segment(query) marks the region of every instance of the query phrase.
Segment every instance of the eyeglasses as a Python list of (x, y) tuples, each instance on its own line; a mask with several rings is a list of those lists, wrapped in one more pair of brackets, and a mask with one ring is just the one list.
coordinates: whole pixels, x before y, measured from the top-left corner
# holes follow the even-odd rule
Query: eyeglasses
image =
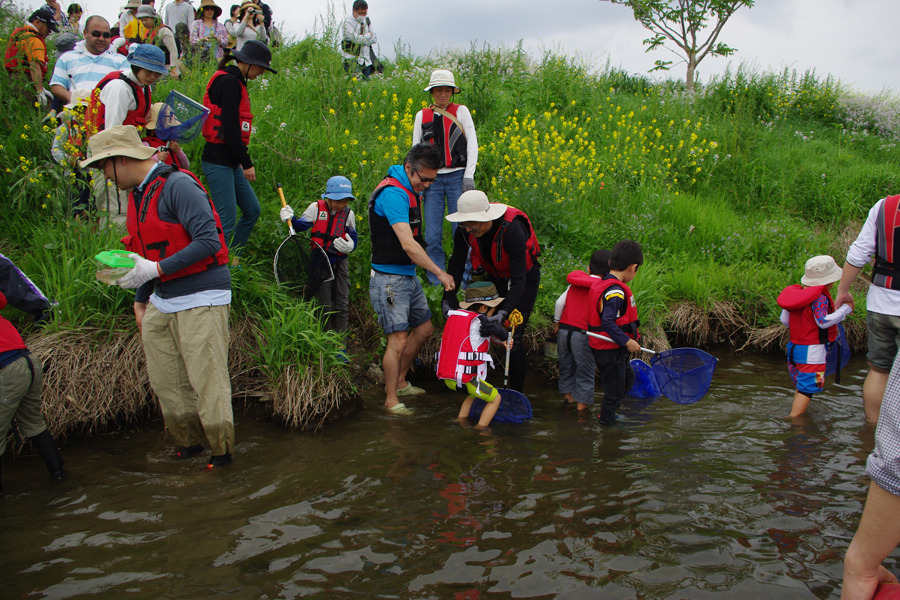
[(473, 230), (478, 229), (481, 223), (477, 222), (463, 222), (458, 225), (468, 232)]
[(107, 39), (111, 38), (111, 33), (107, 31), (108, 32), (102, 32), (95, 30), (90, 32), (90, 35), (95, 38), (97, 38), (104, 37), (102, 38)]
[(437, 177), (429, 178), (424, 177), (420, 174), (418, 170), (413, 169), (413, 172), (418, 176), (419, 180), (423, 183), (432, 183), (436, 181)]

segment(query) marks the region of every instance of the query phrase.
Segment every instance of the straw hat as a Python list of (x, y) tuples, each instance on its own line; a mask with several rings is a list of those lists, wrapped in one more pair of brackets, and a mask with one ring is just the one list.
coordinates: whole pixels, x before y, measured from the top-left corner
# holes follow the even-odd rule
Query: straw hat
[(469, 285), (464, 292), (464, 301), (459, 302), (460, 308), (467, 309), (474, 304), (484, 304), (490, 307), (495, 307), (503, 302), (504, 298), (500, 297), (495, 285), (486, 281), (479, 281)]
[(198, 20), (202, 19), (203, 11), (206, 7), (211, 7), (215, 9), (214, 15), (214, 19), (218, 19), (222, 12), (222, 8), (215, 4), (214, 0), (202, 0), (196, 12)]
[(456, 86), (453, 73), (447, 70), (436, 70), (432, 72), (428, 86), (423, 90), (427, 92), (436, 87), (452, 87), (455, 93), (459, 93), (461, 92), (460, 88)]
[(483, 222), (492, 221), (504, 215), (507, 209), (507, 205), (499, 203), (490, 203), (485, 193), (477, 190), (471, 190), (462, 194), (459, 198), (457, 204), (457, 212), (450, 214), (445, 217), (448, 221), (457, 223), (464, 222)]
[(88, 145), (91, 157), (79, 163), (82, 168), (89, 168), (106, 159), (115, 156), (124, 156), (140, 160), (150, 159), (156, 152), (156, 148), (151, 148), (143, 145), (135, 127), (131, 125), (125, 126), (116, 126), (97, 133), (90, 138)]
[(830, 284), (841, 279), (842, 275), (842, 270), (831, 256), (827, 255), (820, 255), (812, 258), (807, 261), (805, 265), (805, 274), (801, 279), (802, 284), (808, 286), (818, 286)]
[(262, 9), (256, 4), (250, 1), (243, 1), (238, 12), (242, 12), (246, 9), (254, 9), (262, 14)]
[(137, 9), (141, 7), (142, 6), (141, 1), (142, 0), (128, 0), (124, 7), (126, 9), (133, 8)]

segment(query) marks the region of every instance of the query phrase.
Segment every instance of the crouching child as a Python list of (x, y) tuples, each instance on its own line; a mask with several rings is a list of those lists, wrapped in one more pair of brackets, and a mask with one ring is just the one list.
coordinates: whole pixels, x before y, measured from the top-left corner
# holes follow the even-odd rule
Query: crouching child
[(437, 375), (452, 391), (464, 387), (468, 395), (460, 408), (459, 419), (468, 418), (474, 399), (479, 398), (487, 403), (478, 421), (478, 428), (487, 427), (498, 410), (501, 400), (499, 391), (486, 382), (487, 366), (494, 364), (489, 351), (492, 336), (503, 342), (505, 346), (511, 346), (511, 339), (503, 325), (504, 313), (494, 314), (495, 309), (504, 300), (499, 295), (494, 284), (487, 282), (475, 282), (465, 290), (465, 301), (460, 302), (460, 309), (453, 309), (448, 312), (437, 360)]

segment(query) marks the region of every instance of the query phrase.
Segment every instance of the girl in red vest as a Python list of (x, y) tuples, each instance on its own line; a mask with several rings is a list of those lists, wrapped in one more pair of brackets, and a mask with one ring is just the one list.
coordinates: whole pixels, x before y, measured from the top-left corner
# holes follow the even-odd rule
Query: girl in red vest
[(490, 319), (498, 305), (504, 301), (493, 284), (486, 282), (475, 282), (465, 290), (465, 301), (459, 303), (461, 308), (449, 311), (443, 332), (437, 367), (437, 376), (452, 390), (464, 387), (468, 395), (462, 405), (458, 416), (460, 420), (468, 418), (474, 398), (482, 399), (487, 403), (479, 419), (478, 428), (487, 427), (500, 407), (500, 396), (498, 390), (486, 382), (487, 364), (494, 365), (489, 350), (492, 335), (511, 347), (511, 340), (499, 320)]
[[(203, 103), (210, 111), (201, 133), (206, 141), (201, 161), (201, 166), (225, 231), (225, 237), (234, 252), (234, 264), (238, 261), (237, 255), (246, 243), (260, 214), (259, 202), (250, 183), (256, 180), (256, 173), (248, 151), (253, 119), (246, 81), (257, 78), (266, 71), (278, 73), (270, 67), (271, 52), (264, 43), (252, 40), (244, 44), (243, 48), (222, 59), (207, 85)], [(241, 208), (241, 220), (237, 221), (237, 208)], [(233, 58), (236, 64), (228, 65)]]
[(830, 255), (815, 256), (807, 261), (801, 283), (786, 287), (776, 300), (782, 309), (781, 322), (790, 329), (790, 341), (787, 346), (788, 360), (788, 370), (797, 389), (794, 398), (790, 416), (795, 417), (804, 414), (813, 395), (823, 391), (826, 366), (826, 345), (834, 342), (837, 336), (837, 325), (852, 312), (852, 305), (845, 304), (835, 311), (829, 288), (841, 279), (842, 271)]

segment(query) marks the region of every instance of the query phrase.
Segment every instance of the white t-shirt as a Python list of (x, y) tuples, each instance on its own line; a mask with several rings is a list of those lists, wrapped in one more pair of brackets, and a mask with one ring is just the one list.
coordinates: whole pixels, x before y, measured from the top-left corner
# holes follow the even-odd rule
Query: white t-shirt
[[(877, 218), (884, 202), (882, 198), (870, 210), (867, 218), (857, 238), (848, 250), (846, 262), (855, 267), (862, 268), (875, 256), (877, 233)], [(870, 285), (867, 296), (866, 305), (868, 311), (894, 316), (900, 316), (900, 291), (885, 288), (875, 285)]]

